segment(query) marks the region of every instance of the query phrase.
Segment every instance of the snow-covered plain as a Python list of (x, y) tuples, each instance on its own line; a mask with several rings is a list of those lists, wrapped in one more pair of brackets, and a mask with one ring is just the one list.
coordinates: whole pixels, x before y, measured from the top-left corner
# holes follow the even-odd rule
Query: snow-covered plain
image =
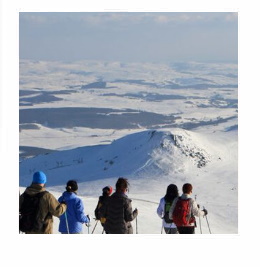
[[(138, 234), (161, 234), (161, 221), (156, 212), (159, 200), (165, 193), (168, 184), (175, 183), (181, 192), (182, 183), (191, 182), (194, 187), (193, 194), (199, 204), (207, 208), (210, 226), (212, 234), (238, 234), (238, 167), (237, 70), (237, 64), (204, 64), (195, 62), (166, 64), (105, 62), (88, 61), (74, 62), (51, 62), (20, 60), (20, 193), (30, 184), (33, 172), (37, 170), (43, 170), (48, 176), (47, 189), (57, 197), (63, 192), (66, 182), (70, 179), (76, 179), (79, 184), (79, 195), (83, 199), (86, 212), (93, 218), (96, 204), (103, 187), (107, 185), (115, 186), (117, 178), (121, 176), (128, 177), (130, 184), (129, 196), (132, 200), (133, 207), (139, 208), (138, 225)], [(201, 221), (203, 234), (208, 234), (209, 230), (204, 217)], [(55, 219), (54, 232), (58, 233), (59, 220)], [(102, 234), (102, 228), (98, 224), (94, 234)], [(96, 223), (92, 219), (90, 233)], [(88, 234), (88, 229), (84, 226), (84, 233)], [(136, 222), (132, 223), (136, 231)], [(200, 234), (199, 227), (195, 233)]]

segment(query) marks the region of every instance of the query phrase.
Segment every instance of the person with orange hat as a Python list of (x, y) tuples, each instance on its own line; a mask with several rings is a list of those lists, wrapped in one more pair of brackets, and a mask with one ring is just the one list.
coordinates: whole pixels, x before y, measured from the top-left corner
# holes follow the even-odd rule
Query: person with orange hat
[(130, 222), (137, 218), (138, 212), (136, 208), (133, 212), (132, 207), (132, 203), (131, 205), (132, 199), (128, 198), (127, 193), (129, 190), (129, 183), (127, 178), (119, 177), (116, 183), (116, 192), (111, 195), (108, 199), (107, 203), (101, 207), (100, 214), (101, 212), (101, 216), (106, 218), (105, 225), (104, 223), (104, 228), (107, 234), (133, 234), (133, 228)]
[(96, 220), (100, 220), (102, 226), (104, 227), (104, 226), (106, 219), (107, 218), (101, 217), (100, 210), (101, 206), (105, 204), (112, 193), (113, 192), (113, 188), (111, 186), (107, 186), (102, 189), (102, 196), (99, 196), (99, 198), (95, 211), (94, 210)]

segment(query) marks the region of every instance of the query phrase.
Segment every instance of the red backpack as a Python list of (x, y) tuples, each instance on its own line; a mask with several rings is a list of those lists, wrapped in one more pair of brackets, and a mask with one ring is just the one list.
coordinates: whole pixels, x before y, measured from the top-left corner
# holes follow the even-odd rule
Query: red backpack
[(184, 226), (188, 226), (192, 223), (196, 221), (195, 220), (194, 216), (191, 216), (190, 207), (190, 203), (189, 205), (190, 199), (182, 199), (180, 196), (176, 203), (173, 213), (173, 221), (177, 227)]

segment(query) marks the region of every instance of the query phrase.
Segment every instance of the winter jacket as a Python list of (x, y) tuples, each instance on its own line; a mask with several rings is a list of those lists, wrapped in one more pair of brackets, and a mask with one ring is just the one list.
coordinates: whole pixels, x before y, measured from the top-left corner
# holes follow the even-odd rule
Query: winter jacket
[(66, 205), (64, 204), (60, 204), (54, 196), (50, 193), (45, 190), (47, 189), (37, 184), (32, 184), (32, 185), (26, 188), (25, 192), (20, 196), (19, 203), (19, 208), (20, 210), (24, 199), (24, 193), (31, 195), (34, 195), (41, 192), (45, 191), (47, 192), (43, 196), (40, 200), (39, 207), (39, 214), (38, 212), (37, 220), (42, 221), (44, 225), (43, 229), (39, 231), (26, 232), (26, 234), (52, 234), (53, 232), (53, 216), (59, 217), (60, 216), (66, 211)]
[(101, 206), (106, 204), (109, 197), (110, 196), (100, 196), (99, 199), (98, 203), (94, 212), (95, 214), (96, 219), (99, 220), (100, 220), (100, 221), (102, 225), (103, 227), (106, 220), (106, 218), (100, 216), (100, 208), (103, 207)]
[[(66, 190), (58, 200), (60, 202), (65, 202), (67, 206), (67, 210), (66, 213), (61, 216), (60, 217), (59, 232), (64, 233), (68, 233), (67, 224), (68, 221), (69, 232), (70, 234), (81, 233), (82, 231), (82, 224), (85, 223), (89, 223), (89, 219), (84, 213), (84, 206), (82, 200), (73, 192), (68, 192)], [(66, 223), (66, 219), (67, 217), (67, 221)]]
[(137, 212), (133, 212), (132, 210), (131, 199), (130, 199), (123, 193), (116, 192), (110, 196), (106, 204), (102, 206), (100, 210), (101, 216), (106, 218), (106, 221), (104, 225), (104, 228), (107, 234), (133, 234), (133, 229), (131, 223), (131, 221), (135, 219), (137, 215)]
[[(190, 199), (189, 203), (189, 207), (190, 213), (188, 214), (188, 218), (192, 217), (193, 216), (199, 217), (204, 215), (204, 211), (202, 211), (199, 209), (197, 204), (194, 199), (193, 200), (189, 194), (182, 194), (181, 198), (184, 199)], [(179, 198), (176, 198), (173, 202), (171, 207), (169, 211), (169, 218), (172, 219), (172, 215), (176, 204)], [(196, 224), (192, 223), (188, 226), (196, 226), (194, 225)]]
[(176, 228), (176, 226), (173, 222), (171, 223), (166, 223), (164, 219), (163, 218), (165, 214), (165, 199), (164, 197), (160, 199), (160, 201), (159, 205), (157, 209), (157, 213), (160, 218), (163, 219), (163, 227), (166, 228)]

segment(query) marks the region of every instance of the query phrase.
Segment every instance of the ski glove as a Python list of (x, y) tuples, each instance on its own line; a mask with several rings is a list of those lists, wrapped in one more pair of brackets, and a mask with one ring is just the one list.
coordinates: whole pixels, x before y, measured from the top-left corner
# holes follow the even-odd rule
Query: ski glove
[(138, 215), (138, 211), (137, 208), (133, 211), (133, 215), (134, 214)]
[(204, 216), (205, 216), (209, 213), (208, 212), (205, 208), (202, 210), (204, 212)]

